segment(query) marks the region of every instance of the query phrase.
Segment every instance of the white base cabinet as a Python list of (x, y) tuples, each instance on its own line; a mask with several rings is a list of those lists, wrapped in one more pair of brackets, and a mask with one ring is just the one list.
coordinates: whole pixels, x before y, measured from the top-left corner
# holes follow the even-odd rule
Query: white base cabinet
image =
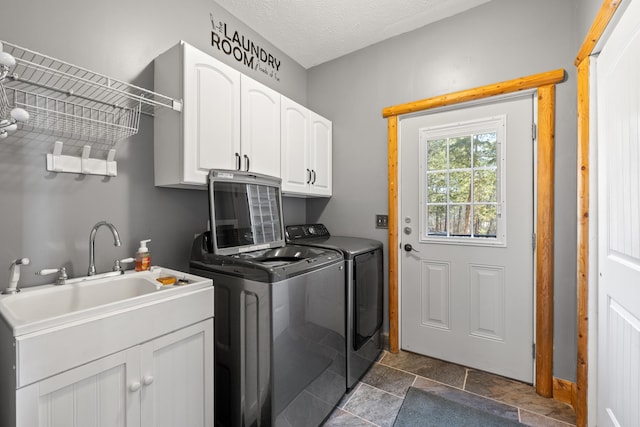
[(18, 390), (16, 400), (18, 426), (112, 427), (124, 426), (160, 427), (188, 426), (195, 427), (213, 426), (213, 320), (209, 319), (134, 347), (119, 352), (45, 379)]
[(183, 101), (183, 113), (162, 112), (154, 117), (154, 144), (155, 186), (162, 186), (205, 189), (209, 169), (243, 170), (280, 177), (280, 94), (184, 42), (181, 42), (156, 58), (154, 62), (155, 88)]
[(329, 197), (332, 193), (332, 122), (283, 96), (281, 103), (281, 156), (282, 190), (284, 195), (305, 197), (306, 196), (320, 196)]
[(4, 318), (0, 319), (0, 427), (103, 427), (120, 426), (175, 427), (214, 427), (214, 290), (211, 280), (202, 277), (202, 281), (176, 288), (159, 289), (152, 299), (141, 296), (138, 304), (117, 306), (110, 311), (91, 313), (64, 323), (15, 334)]

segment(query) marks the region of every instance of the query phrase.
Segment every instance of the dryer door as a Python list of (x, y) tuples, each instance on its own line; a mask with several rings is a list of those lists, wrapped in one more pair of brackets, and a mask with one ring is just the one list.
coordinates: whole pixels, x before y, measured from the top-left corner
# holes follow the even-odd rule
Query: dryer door
[(354, 293), (354, 301), (353, 320), (354, 328), (353, 341), (354, 350), (359, 350), (365, 342), (371, 338), (382, 325), (383, 319), (383, 278), (382, 249), (372, 251), (358, 255), (354, 259), (353, 269)]

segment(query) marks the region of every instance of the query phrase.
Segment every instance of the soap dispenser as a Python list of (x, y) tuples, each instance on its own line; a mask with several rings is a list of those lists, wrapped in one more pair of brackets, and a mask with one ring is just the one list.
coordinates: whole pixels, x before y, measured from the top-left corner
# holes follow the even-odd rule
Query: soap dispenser
[(150, 255), (149, 251), (147, 247), (147, 243), (151, 241), (151, 238), (146, 240), (140, 240), (140, 246), (136, 254), (135, 263), (135, 271), (144, 271), (150, 269)]

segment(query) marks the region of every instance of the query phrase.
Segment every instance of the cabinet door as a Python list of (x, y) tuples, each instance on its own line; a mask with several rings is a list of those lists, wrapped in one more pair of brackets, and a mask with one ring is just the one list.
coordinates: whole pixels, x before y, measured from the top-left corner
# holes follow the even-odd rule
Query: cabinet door
[(16, 394), (17, 425), (24, 426), (52, 427), (56, 426), (75, 427), (129, 427), (139, 425), (140, 418), (139, 381), (139, 351), (137, 347), (117, 353), (19, 389)]
[(280, 143), (281, 133), (280, 129), (281, 99), (280, 94), (264, 85), (242, 74), (241, 81), (241, 140), (242, 170), (280, 177)]
[(310, 167), (312, 174), (310, 185), (310, 194), (322, 196), (331, 196), (332, 192), (332, 122), (313, 112), (310, 112), (310, 122), (311, 130), (310, 141), (311, 145), (310, 152)]
[(311, 171), (309, 165), (309, 111), (304, 107), (283, 96), (282, 95), (281, 120), (282, 124), (281, 129), (282, 133), (281, 144), (281, 157), (282, 189), (283, 193), (290, 193), (303, 195), (308, 193)]
[(214, 426), (213, 367), (213, 320), (209, 319), (142, 345), (141, 393), (142, 427), (173, 427), (177, 426), (194, 427)]
[(235, 169), (240, 152), (240, 73), (190, 45), (184, 44), (183, 63), (184, 104), (183, 119), (183, 175), (184, 183), (193, 184), (206, 184), (209, 169)]

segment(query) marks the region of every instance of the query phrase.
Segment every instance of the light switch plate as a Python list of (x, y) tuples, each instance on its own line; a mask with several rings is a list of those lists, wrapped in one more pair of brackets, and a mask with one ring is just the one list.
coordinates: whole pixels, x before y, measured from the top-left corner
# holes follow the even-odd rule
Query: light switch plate
[(387, 229), (388, 227), (388, 215), (384, 214), (376, 214), (376, 228), (383, 229)]

